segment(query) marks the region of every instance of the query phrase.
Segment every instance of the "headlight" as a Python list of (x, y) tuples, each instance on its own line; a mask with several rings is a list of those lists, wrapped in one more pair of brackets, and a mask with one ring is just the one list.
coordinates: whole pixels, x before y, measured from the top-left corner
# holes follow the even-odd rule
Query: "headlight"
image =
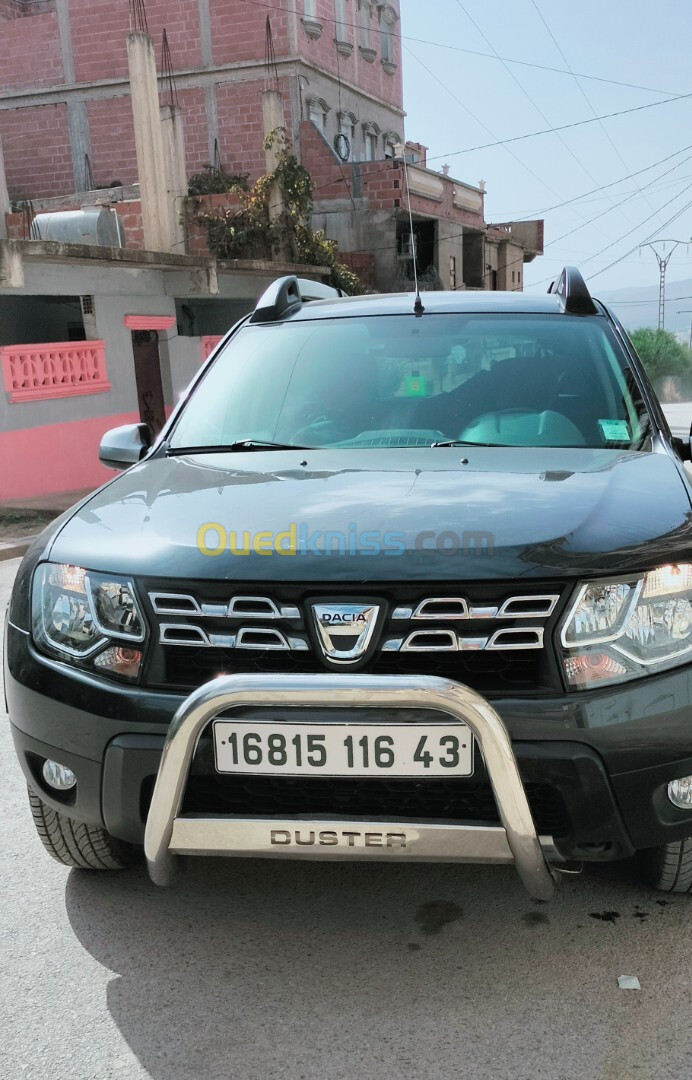
[[(122, 677), (136, 678), (143, 652), (133, 648), (113, 648), (113, 639), (134, 645), (145, 640), (145, 624), (138, 605), (133, 583), (129, 580), (87, 571), (81, 567), (49, 563), (40, 565), (35, 572), (32, 591), (33, 635), (38, 645), (48, 653), (79, 662), (81, 666), (94, 664), (99, 670), (105, 670)], [(127, 656), (130, 663), (123, 665), (123, 656)]]
[(563, 665), (568, 684), (574, 688), (585, 688), (598, 684), (621, 682), (692, 661), (692, 564), (674, 564), (660, 567), (640, 577), (608, 582), (590, 582), (581, 586), (563, 623), (560, 637), (563, 653)]

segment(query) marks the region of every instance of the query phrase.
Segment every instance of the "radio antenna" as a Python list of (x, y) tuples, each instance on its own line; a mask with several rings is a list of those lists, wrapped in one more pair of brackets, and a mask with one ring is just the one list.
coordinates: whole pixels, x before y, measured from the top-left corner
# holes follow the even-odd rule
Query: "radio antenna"
[(411, 200), (408, 172), (408, 164), (406, 160), (405, 146), (399, 143), (395, 148), (395, 155), (401, 158), (403, 165), (410, 233), (410, 241), (413, 265), (415, 293), (414, 311), (415, 317), (421, 317), (425, 310), (421, 299), (418, 279), (417, 264), (417, 249), (413, 223)]

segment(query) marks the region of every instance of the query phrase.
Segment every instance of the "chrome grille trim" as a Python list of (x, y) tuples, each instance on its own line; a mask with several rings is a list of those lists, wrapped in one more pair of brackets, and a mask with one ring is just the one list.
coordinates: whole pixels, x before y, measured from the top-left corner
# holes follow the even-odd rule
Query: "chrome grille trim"
[(290, 651), (290, 646), (285, 636), (279, 631), (274, 628), (252, 627), (243, 627), (238, 631), (235, 648), (259, 650), (270, 650)]
[(191, 624), (161, 623), (160, 627), (159, 642), (163, 645), (172, 646), (254, 650), (259, 651), (309, 651), (310, 646), (304, 638), (287, 635), (273, 627), (241, 627), (237, 633), (226, 634), (209, 632), (201, 627)]
[[(489, 650), (527, 650), (542, 649), (544, 645), (544, 629), (533, 627), (516, 627), (497, 630), (492, 636), (485, 647)], [(511, 643), (511, 638), (522, 637), (521, 642)], [(526, 641), (527, 637), (533, 636), (533, 640)]]
[[(375, 654), (475, 652), (529, 652), (545, 648), (545, 628), (536, 619), (545, 623), (555, 610), (560, 598), (558, 594), (514, 595), (489, 604), (473, 603), (461, 596), (433, 596), (394, 608), (384, 622), (384, 632)], [(189, 593), (152, 591), (148, 595), (157, 618), (159, 643), (164, 646), (268, 652), (301, 653), (314, 652), (314, 644), (305, 627), (311, 601), (306, 601), (304, 613), (297, 604), (284, 603), (269, 596), (237, 595), (212, 601), (200, 599)], [(461, 628), (472, 622), (485, 623), (464, 636)], [(492, 628), (492, 622), (502, 619), (511, 625)], [(199, 620), (217, 619), (215, 626)], [(345, 593), (353, 592), (353, 586), (349, 586)]]
[[(467, 602), (464, 598), (456, 597), (448, 598), (431, 598), (423, 600), (416, 608), (411, 617), (413, 619), (436, 619), (453, 620), (469, 618), (469, 607)], [(434, 605), (447, 607), (445, 611), (428, 611), (427, 609)], [(456, 604), (456, 610), (453, 609)]]
[[(233, 596), (228, 602), (206, 603), (199, 603), (195, 597), (186, 593), (150, 592), (149, 598), (156, 615), (193, 615), (199, 617), (232, 618), (247, 620), (252, 619), (291, 619), (298, 620), (302, 617), (299, 609), (292, 605), (278, 606), (273, 599), (263, 596)], [(264, 605), (264, 610), (251, 610), (256, 605)]]
[(159, 615), (202, 615), (201, 609), (195, 597), (187, 594), (179, 594), (159, 592), (149, 593), (149, 598), (155, 613)]
[[(444, 629), (415, 631), (408, 636), (401, 647), (401, 652), (437, 652), (458, 651), (458, 641), (457, 636), (452, 630)], [(417, 640), (428, 642), (421, 644), (416, 644)], [(430, 644), (431, 640), (440, 642), (438, 644)]]
[(205, 630), (193, 625), (185, 624), (161, 623), (159, 627), (159, 640), (161, 644), (170, 645), (196, 647), (203, 646), (210, 647), (212, 643)]
[[(301, 619), (299, 608), (292, 606), (285, 606), (279, 607), (272, 598), (261, 596), (237, 596), (230, 599), (226, 614), (230, 618), (255, 619)], [(250, 605), (261, 605), (265, 605), (265, 611), (253, 611)]]
[[(404, 621), (435, 619), (442, 621), (465, 620), (525, 618), (549, 618), (553, 613), (559, 601), (559, 595), (551, 594), (517, 596), (509, 596), (500, 606), (495, 605), (471, 604), (463, 597), (430, 597), (423, 600), (414, 608), (409, 606), (397, 606), (390, 616), (391, 620)], [(433, 605), (442, 606), (447, 605), (447, 610), (429, 611)]]
[[(496, 618), (548, 618), (552, 615), (559, 600), (559, 595), (551, 595), (523, 596), (513, 596), (504, 601), (498, 613)], [(527, 610), (523, 608), (513, 613), (511, 609), (512, 605), (528, 605), (529, 604), (537, 605), (533, 610)]]

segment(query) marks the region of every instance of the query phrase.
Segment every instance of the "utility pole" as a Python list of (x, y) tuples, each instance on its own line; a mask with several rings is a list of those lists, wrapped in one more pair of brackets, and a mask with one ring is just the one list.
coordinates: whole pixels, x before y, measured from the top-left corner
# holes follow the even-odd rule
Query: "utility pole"
[[(692, 309), (683, 309), (676, 312), (679, 314), (692, 314)], [(692, 322), (691, 320), (690, 328), (689, 343), (689, 347), (692, 351)]]
[[(665, 317), (665, 283), (667, 266), (676, 248), (681, 244), (688, 244), (690, 241), (663, 239), (640, 245), (640, 252), (642, 247), (649, 247), (654, 252), (659, 268), (659, 297), (658, 330), (664, 329)], [(662, 255), (656, 248), (655, 244), (662, 245), (663, 249)], [(666, 255), (666, 246), (668, 243), (673, 245), (670, 251)]]

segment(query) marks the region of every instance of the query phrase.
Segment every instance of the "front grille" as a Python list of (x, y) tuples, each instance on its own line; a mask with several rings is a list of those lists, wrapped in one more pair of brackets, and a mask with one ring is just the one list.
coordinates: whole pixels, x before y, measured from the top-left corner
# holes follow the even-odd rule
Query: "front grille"
[[(503, 654), (499, 652), (492, 654), (433, 653), (429, 655), (419, 653), (379, 654), (364, 670), (371, 674), (404, 675), (431, 675), (453, 679), (471, 686), (480, 693), (527, 692), (545, 689), (542, 659), (531, 654), (523, 655), (519, 652)], [(169, 687), (183, 689), (197, 686), (221, 674), (244, 673), (248, 672), (274, 674), (301, 673), (324, 673), (324, 667), (317, 657), (308, 653), (291, 656), (284, 653), (266, 652), (220, 651), (211, 655), (207, 650), (195, 650), (188, 648), (172, 648), (166, 652), (166, 682)]]
[[(238, 775), (229, 776), (192, 775), (189, 779), (181, 813), (281, 817), (306, 816), (320, 818), (340, 817), (394, 820), (450, 820), (460, 823), (466, 822), (500, 824), (495, 800), (489, 782), (464, 779), (346, 778), (263, 777)], [(529, 782), (524, 786), (538, 833), (558, 837), (568, 833), (568, 820), (564, 802), (556, 789), (546, 784)]]
[(331, 667), (322, 654), (312, 622), (310, 601), (376, 603), (385, 611), (366, 661), (353, 669), (374, 674), (438, 675), (460, 681), (487, 695), (553, 692), (561, 688), (548, 644), (561, 607), (561, 588), (555, 583), (538, 582), (531, 585), (495, 582), (462, 586), (369, 583), (361, 588), (349, 583), (251, 586), (244, 591), (222, 582), (172, 582), (157, 580), (143, 583), (154, 633), (142, 680), (149, 686), (186, 691), (224, 673), (322, 673), (326, 670), (349, 671), (348, 667)]

